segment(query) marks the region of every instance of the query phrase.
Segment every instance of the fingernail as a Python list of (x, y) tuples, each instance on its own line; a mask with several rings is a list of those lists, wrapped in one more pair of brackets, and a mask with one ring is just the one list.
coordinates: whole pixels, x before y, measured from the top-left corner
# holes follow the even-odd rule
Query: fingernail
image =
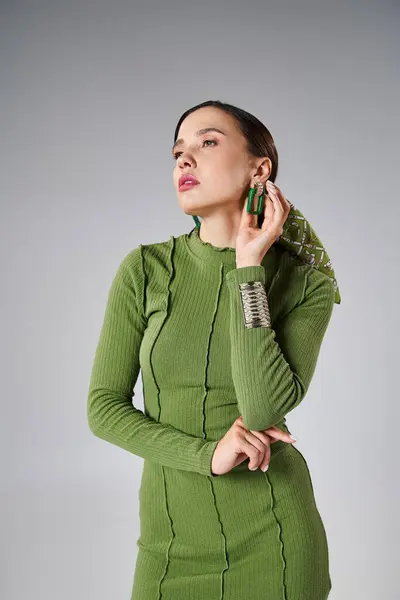
[(262, 467), (262, 470), (264, 473), (267, 469), (268, 471), (269, 465), (268, 463), (266, 466)]

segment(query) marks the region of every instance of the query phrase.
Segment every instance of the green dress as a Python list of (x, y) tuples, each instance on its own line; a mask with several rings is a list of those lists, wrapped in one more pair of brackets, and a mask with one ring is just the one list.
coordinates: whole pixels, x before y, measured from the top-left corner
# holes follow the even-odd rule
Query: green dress
[[(144, 459), (139, 496), (140, 535), (130, 600), (326, 600), (331, 588), (327, 537), (315, 499), (307, 462), (296, 446), (280, 441), (272, 444), (270, 467), (266, 472), (248, 470), (249, 458), (225, 475), (214, 475), (210, 469), (214, 448), (240, 414), (247, 429), (260, 430), (276, 425), (287, 432), (286, 415), (303, 401), (311, 381), (335, 301), (335, 291), (330, 277), (295, 257), (276, 243), (267, 252), (261, 265), (236, 268), (234, 247), (219, 248), (203, 241), (196, 229), (167, 241), (137, 246), (124, 257), (111, 284), (91, 375), (87, 409), (89, 426), (93, 434)], [(245, 328), (239, 288), (240, 282), (261, 281), (266, 287), (272, 326)], [(131, 403), (140, 368), (143, 383), (144, 413)]]

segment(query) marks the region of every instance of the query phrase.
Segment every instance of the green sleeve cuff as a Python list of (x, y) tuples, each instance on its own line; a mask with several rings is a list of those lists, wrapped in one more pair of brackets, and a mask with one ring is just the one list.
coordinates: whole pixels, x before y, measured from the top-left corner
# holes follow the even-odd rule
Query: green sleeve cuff
[(253, 265), (249, 266), (241, 267), (230, 270), (226, 275), (226, 279), (227, 283), (236, 285), (247, 282), (252, 281), (261, 281), (264, 285), (266, 281), (265, 267), (262, 265)]
[(205, 475), (213, 477), (218, 477), (219, 475), (214, 474), (212, 471), (211, 466), (213, 455), (219, 440), (215, 441), (207, 441), (201, 450), (201, 463), (197, 469), (199, 473)]

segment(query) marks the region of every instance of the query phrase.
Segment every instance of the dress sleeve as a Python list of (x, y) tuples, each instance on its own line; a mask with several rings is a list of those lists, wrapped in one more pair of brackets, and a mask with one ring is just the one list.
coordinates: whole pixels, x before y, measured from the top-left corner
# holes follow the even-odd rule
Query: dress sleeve
[[(255, 320), (251, 326), (245, 326), (244, 309), (240, 289), (241, 283), (260, 282), (265, 286), (265, 270), (263, 264), (232, 269), (225, 277), (229, 287), (230, 307), (230, 326), (232, 375), (240, 413), (244, 424), (248, 429), (260, 431), (278, 423), (303, 400), (311, 382), (316, 366), (322, 342), (331, 317), (335, 300), (334, 288), (329, 277), (312, 267), (307, 271), (303, 294), (300, 301), (272, 327), (265, 319)], [(264, 305), (262, 314), (269, 315), (268, 307)]]
[(143, 309), (144, 291), (142, 261), (142, 244), (128, 254), (122, 261), (114, 277), (109, 292), (102, 326), (95, 353), (90, 380), (87, 404), (87, 415), (89, 427), (94, 435), (134, 454), (166, 466), (216, 477), (211, 470), (212, 456), (218, 441), (209, 441), (190, 435), (168, 424), (158, 422), (135, 407), (132, 402), (135, 386), (140, 369), (139, 354), (141, 343), (146, 327), (146, 320)]

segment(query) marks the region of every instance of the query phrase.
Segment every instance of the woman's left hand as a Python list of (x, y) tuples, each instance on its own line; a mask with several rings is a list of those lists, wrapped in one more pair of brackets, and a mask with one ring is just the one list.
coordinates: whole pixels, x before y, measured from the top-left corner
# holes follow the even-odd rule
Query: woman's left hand
[(240, 426), (245, 429), (256, 435), (259, 434), (266, 434), (270, 439), (270, 443), (274, 443), (279, 440), (290, 443), (298, 441), (289, 433), (282, 430), (274, 425), (266, 429), (260, 431), (254, 430), (248, 430), (245, 426), (243, 422), (243, 417), (240, 415), (237, 420)]
[(243, 208), (241, 220), (238, 234), (236, 238), (236, 263), (237, 269), (244, 266), (261, 265), (262, 260), (266, 253), (283, 231), (283, 225), (290, 211), (291, 205), (277, 186), (268, 180), (265, 187), (266, 191), (264, 199), (264, 220), (261, 228), (258, 227), (258, 215), (247, 213), (247, 200)]
[(275, 426), (272, 426), (266, 429), (260, 431), (254, 430), (248, 430), (244, 425), (242, 416), (240, 415), (237, 421), (242, 428), (259, 438), (265, 445), (265, 452), (259, 467), (263, 470), (268, 467), (271, 459), (271, 452), (270, 445), (280, 440), (290, 444), (297, 441), (290, 433), (286, 432)]

